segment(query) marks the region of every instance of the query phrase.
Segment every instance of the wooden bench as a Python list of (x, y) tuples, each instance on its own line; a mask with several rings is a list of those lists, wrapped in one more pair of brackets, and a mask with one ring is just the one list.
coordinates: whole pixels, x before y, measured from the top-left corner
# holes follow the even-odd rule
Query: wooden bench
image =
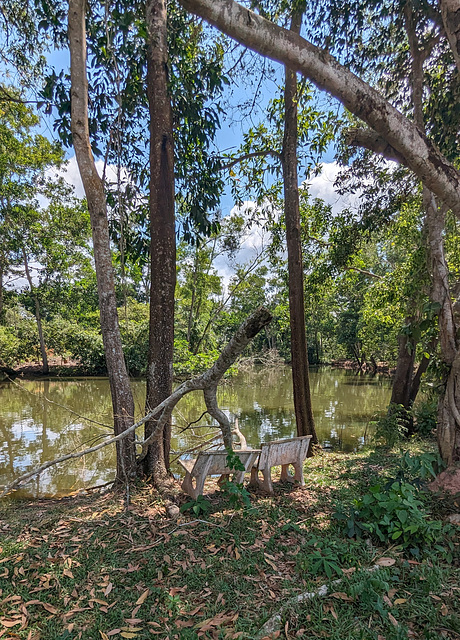
[(260, 450), (239, 450), (234, 452), (239, 458), (246, 470), (242, 471), (236, 471), (227, 467), (226, 462), (228, 454), (226, 450), (219, 450), (212, 452), (200, 452), (196, 459), (184, 460), (178, 460), (179, 464), (184, 468), (186, 474), (181, 486), (186, 493), (196, 500), (198, 496), (203, 494), (205, 480), (207, 476), (216, 475), (221, 475), (221, 476), (233, 474), (234, 478), (237, 483), (242, 483), (244, 479), (244, 475), (251, 470), (255, 463), (257, 458), (261, 452)]
[[(281, 466), (281, 481), (299, 482), (302, 487), (305, 484), (303, 474), (303, 463), (306, 458), (312, 435), (289, 439), (285, 439), (261, 444), (261, 452), (257, 464), (251, 469), (251, 486), (261, 486), (268, 494), (273, 494), (273, 487), (271, 477), (271, 468), (275, 466)], [(289, 471), (289, 465), (293, 466), (295, 473), (293, 477)], [(259, 481), (259, 471), (263, 476), (263, 481)]]

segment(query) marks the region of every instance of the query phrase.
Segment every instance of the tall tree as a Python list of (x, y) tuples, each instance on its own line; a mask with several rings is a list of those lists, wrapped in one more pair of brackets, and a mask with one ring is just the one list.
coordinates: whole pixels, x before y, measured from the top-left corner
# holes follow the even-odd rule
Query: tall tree
[[(151, 271), (149, 349), (147, 369), (147, 383), (146, 412), (158, 405), (172, 393), (174, 334), (174, 296), (176, 280), (176, 267), (174, 177), (174, 149), (172, 112), (167, 72), (168, 66), (167, 9), (165, 0), (146, 0), (146, 19), (148, 36), (147, 57), (147, 89), (150, 119), (150, 185), (150, 249)], [(144, 470), (147, 475), (153, 475), (155, 481), (159, 481), (169, 469), (169, 456), (171, 424), (168, 420), (159, 431), (144, 460)], [(146, 439), (154, 430), (157, 422), (154, 418), (145, 427)]]
[[(289, 287), (289, 304), (291, 335), (291, 349), (292, 371), (294, 404), (298, 436), (313, 435), (313, 441), (317, 442), (312, 408), (309, 377), (308, 353), (306, 337), (304, 293), (304, 278), (302, 262), (302, 253), (300, 219), (300, 207), (298, 177), (297, 142), (298, 123), (297, 118), (297, 73), (286, 66), (285, 71), (284, 106), (284, 133), (281, 157), (283, 169), (284, 207), (288, 261)], [(293, 10), (290, 31), (300, 34), (303, 13), (302, 9), (297, 8)]]
[[(101, 328), (111, 392), (114, 418), (114, 430), (116, 435), (124, 431), (134, 423), (134, 402), (124, 358), (119, 327), (107, 216), (107, 205), (103, 182), (97, 172), (91, 147), (88, 120), (88, 83), (86, 69), (86, 49), (85, 0), (70, 0), (68, 18), (69, 42), (71, 61), (71, 118), (73, 143), (89, 209), (93, 238), (93, 244), (98, 290)], [(136, 463), (134, 433), (117, 442), (117, 480), (123, 482), (128, 482), (136, 473)]]

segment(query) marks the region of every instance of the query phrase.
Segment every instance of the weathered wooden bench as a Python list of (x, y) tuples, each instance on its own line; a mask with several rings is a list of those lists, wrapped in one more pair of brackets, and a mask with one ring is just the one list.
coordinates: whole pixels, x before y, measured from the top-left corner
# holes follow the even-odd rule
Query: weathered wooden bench
[(207, 476), (218, 475), (223, 476), (233, 474), (234, 478), (237, 483), (242, 483), (244, 479), (244, 475), (250, 471), (254, 465), (261, 451), (255, 450), (234, 451), (235, 455), (237, 455), (244, 466), (244, 471), (236, 471), (227, 467), (226, 462), (228, 454), (226, 450), (217, 450), (219, 451), (200, 452), (196, 459), (184, 460), (177, 460), (185, 470), (186, 474), (181, 486), (186, 493), (196, 500), (198, 496), (203, 494), (205, 480)]
[[(281, 481), (299, 482), (302, 487), (305, 484), (303, 474), (303, 463), (306, 458), (312, 436), (297, 437), (290, 439), (285, 439), (261, 444), (261, 452), (257, 464), (251, 469), (251, 480), (250, 484), (253, 486), (259, 486), (269, 494), (273, 494), (273, 487), (271, 477), (271, 468), (275, 466), (281, 466)], [(289, 471), (289, 465), (293, 466), (295, 472), (293, 476)], [(263, 481), (259, 481), (259, 471), (263, 476)]]

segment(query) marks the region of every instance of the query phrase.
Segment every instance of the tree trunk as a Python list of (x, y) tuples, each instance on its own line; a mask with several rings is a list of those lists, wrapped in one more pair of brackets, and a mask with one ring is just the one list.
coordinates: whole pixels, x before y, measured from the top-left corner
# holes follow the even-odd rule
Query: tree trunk
[(402, 405), (406, 409), (410, 409), (411, 388), (414, 371), (415, 355), (415, 343), (405, 335), (400, 335), (398, 339), (398, 352), (397, 363), (392, 388), (392, 392), (390, 404)]
[[(298, 436), (313, 435), (313, 442), (317, 442), (311, 402), (309, 375), (308, 354), (305, 327), (304, 286), (301, 239), (300, 234), (300, 210), (297, 165), (297, 80), (295, 72), (286, 67), (284, 97), (285, 103), (284, 126), (284, 134), (282, 154), (284, 197), (284, 207), (288, 261), (288, 279), (293, 393), (297, 432)], [(290, 30), (299, 34), (303, 15), (297, 10), (293, 15)]]
[(457, 68), (460, 74), (460, 0), (439, 0), (443, 22), (446, 33), (454, 58)]
[(41, 319), (40, 306), (39, 301), (31, 276), (28, 263), (27, 255), (24, 247), (22, 247), (22, 251), (25, 271), (29, 285), (31, 294), (35, 307), (35, 314), (40, 345), (40, 349), (42, 360), (42, 371), (45, 376), (49, 373), (49, 368), (47, 355)]
[(315, 46), (297, 34), (280, 27), (232, 0), (180, 0), (181, 4), (188, 10), (200, 16), (245, 46), (285, 65), (309, 78), (315, 85), (338, 99), (344, 106), (378, 133), (399, 153), (405, 158), (407, 164), (427, 187), (460, 217), (460, 174), (435, 147), (418, 127), (396, 109), (379, 93), (341, 64), (323, 49)]
[[(146, 407), (147, 411), (158, 404), (171, 394), (173, 374), (174, 320), (174, 297), (176, 278), (176, 261), (174, 195), (174, 162), (172, 112), (168, 86), (167, 69), (168, 59), (167, 36), (167, 12), (165, 0), (146, 0), (146, 15), (148, 35), (147, 64), (147, 91), (149, 103), (150, 123), (150, 217), (151, 249), (150, 323)], [(171, 428), (169, 420), (149, 448), (148, 453), (144, 460), (144, 472), (153, 477), (154, 482), (161, 482), (169, 469), (169, 457)], [(145, 427), (145, 438), (149, 436), (155, 428), (156, 420), (151, 420)]]
[(448, 267), (445, 259), (442, 234), (444, 225), (443, 217), (438, 210), (434, 196), (425, 188), (423, 193), (426, 216), (426, 224), (428, 239), (429, 269), (432, 283), (430, 297), (433, 302), (437, 302), (440, 306), (439, 315), (439, 336), (441, 351), (441, 358), (448, 372), (445, 383), (445, 390), (444, 395), (440, 400), (438, 408), (438, 417), (437, 436), (439, 449), (443, 459), (448, 465), (460, 458), (460, 416), (458, 408), (460, 404), (460, 354), (457, 341), (457, 329), (455, 323), (448, 277)]
[[(132, 425), (134, 420), (134, 403), (124, 358), (119, 327), (107, 216), (107, 207), (103, 183), (97, 172), (91, 148), (88, 121), (88, 84), (86, 70), (86, 57), (85, 0), (69, 0), (69, 39), (71, 66), (71, 122), (73, 143), (90, 215), (91, 222), (100, 314), (101, 329), (112, 399), (114, 418), (114, 431), (117, 436)], [(134, 433), (117, 442), (117, 481), (126, 482), (136, 474), (136, 467)]]
[(3, 315), (4, 299), (4, 287), (3, 283), (4, 275), (4, 270), (2, 257), (0, 257), (0, 322), (1, 320)]

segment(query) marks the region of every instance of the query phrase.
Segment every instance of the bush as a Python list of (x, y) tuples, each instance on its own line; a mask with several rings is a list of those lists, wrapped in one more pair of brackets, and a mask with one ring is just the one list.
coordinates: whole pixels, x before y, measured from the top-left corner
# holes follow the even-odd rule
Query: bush
[(15, 334), (8, 328), (0, 325), (0, 363), (1, 365), (10, 367), (14, 365), (19, 347), (19, 340)]
[(423, 481), (435, 477), (436, 471), (441, 468), (437, 454), (427, 453), (420, 456), (411, 456), (407, 453), (401, 456), (397, 469), (396, 478), (389, 479), (387, 483), (374, 485), (361, 499), (355, 500), (349, 512), (338, 509), (334, 517), (345, 525), (346, 534), (350, 537), (361, 537), (367, 533), (381, 542), (397, 543), (405, 549), (410, 549), (414, 554), (418, 554), (421, 547), (436, 544), (443, 528), (442, 522), (430, 520), (419, 490)]
[(15, 337), (17, 341), (16, 353), (14, 355), (14, 359), (18, 362), (22, 362), (37, 358), (39, 357), (39, 342), (36, 321), (35, 317), (18, 304), (17, 306), (6, 309), (5, 314), (5, 324), (10, 335)]
[(414, 432), (423, 437), (430, 436), (437, 426), (437, 413), (438, 399), (434, 397), (430, 397), (416, 404), (413, 409), (414, 421)]
[(388, 446), (392, 447), (399, 441), (406, 437), (411, 420), (410, 412), (405, 409), (402, 405), (394, 404), (390, 404), (387, 413), (375, 423), (375, 431), (374, 438), (376, 442), (382, 442)]

